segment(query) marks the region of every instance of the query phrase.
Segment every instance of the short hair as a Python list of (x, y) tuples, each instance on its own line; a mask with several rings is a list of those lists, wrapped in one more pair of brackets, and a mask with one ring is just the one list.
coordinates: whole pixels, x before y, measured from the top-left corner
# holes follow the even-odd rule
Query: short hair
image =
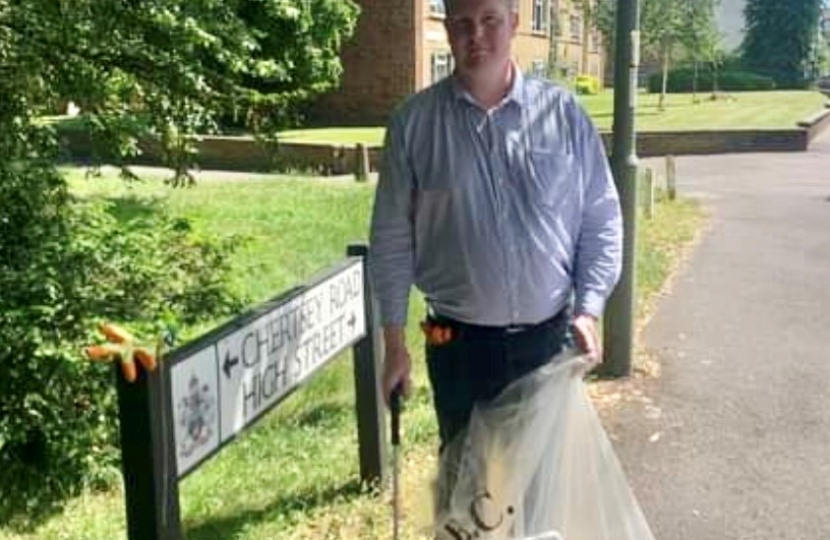
[[(501, 0), (509, 6), (511, 12), (515, 13), (519, 13), (519, 0)], [(455, 10), (455, 6), (460, 0), (444, 0), (446, 10), (447, 14), (451, 14)]]

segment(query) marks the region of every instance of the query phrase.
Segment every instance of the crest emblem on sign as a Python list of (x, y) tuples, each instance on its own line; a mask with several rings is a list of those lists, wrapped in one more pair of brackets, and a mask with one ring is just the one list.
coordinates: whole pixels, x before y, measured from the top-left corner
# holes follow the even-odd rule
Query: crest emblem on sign
[(209, 441), (212, 435), (211, 425), (216, 414), (216, 400), (207, 384), (201, 383), (197, 376), (193, 375), (188, 384), (188, 392), (182, 398), (178, 404), (179, 414), (179, 423), (184, 432), (184, 436), (179, 446), (179, 452), (182, 457), (188, 457), (198, 448)]

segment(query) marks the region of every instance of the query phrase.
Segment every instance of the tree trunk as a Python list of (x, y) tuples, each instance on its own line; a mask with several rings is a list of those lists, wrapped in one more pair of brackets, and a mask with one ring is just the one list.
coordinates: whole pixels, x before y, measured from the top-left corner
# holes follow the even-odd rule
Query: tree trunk
[(697, 59), (695, 59), (694, 64), (693, 79), (692, 83), (693, 97), (693, 103), (696, 104), (698, 103), (697, 90), (698, 86), (698, 82), (699, 64)]
[(658, 106), (658, 110), (663, 111), (667, 90), (668, 75), (670, 59), (670, 47), (665, 44), (663, 48), (662, 77), (662, 86)]

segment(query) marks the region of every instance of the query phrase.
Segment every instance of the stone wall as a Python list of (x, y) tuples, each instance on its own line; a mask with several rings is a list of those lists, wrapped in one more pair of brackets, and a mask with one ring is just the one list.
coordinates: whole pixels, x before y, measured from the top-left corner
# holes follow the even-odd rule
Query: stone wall
[(357, 0), (361, 10), (354, 36), (344, 44), (340, 56), (344, 68), (339, 88), (317, 99), (309, 115), (314, 122), (321, 125), (384, 125), (390, 112), (415, 90), (417, 69), (415, 51), (417, 44), (417, 17), (424, 0)]
[(830, 101), (825, 105), (825, 110), (819, 112), (798, 123), (798, 126), (808, 131), (808, 138), (811, 141), (829, 127), (830, 127)]
[[(778, 129), (776, 130), (705, 130), (674, 132), (641, 132), (637, 134), (637, 154), (642, 157), (655, 157), (667, 155), (697, 155), (754, 152), (803, 151), (807, 149), (808, 139), (806, 129)], [(610, 152), (612, 134), (603, 132), (606, 147)]]
[[(357, 163), (357, 148), (352, 145), (281, 143), (278, 147), (270, 148), (250, 137), (205, 136), (199, 144), (198, 165), (204, 169), (249, 171), (290, 170), (315, 172), (321, 174), (348, 174), (354, 171)], [(637, 152), (639, 157), (656, 157), (668, 155), (714, 154), (752, 152), (782, 152), (805, 151), (813, 139), (830, 126), (830, 108), (799, 123), (799, 127), (791, 129), (757, 130), (707, 130), (668, 132), (640, 132), (637, 136)], [(91, 155), (91, 147), (85, 134), (77, 130), (67, 130), (60, 135), (66, 161), (87, 162)], [(130, 161), (137, 164), (161, 164), (161, 157), (157, 144), (141, 144), (144, 154)], [(380, 146), (369, 146), (370, 169), (376, 172), (383, 152)], [(601, 135), (610, 155), (612, 135), (606, 132)]]

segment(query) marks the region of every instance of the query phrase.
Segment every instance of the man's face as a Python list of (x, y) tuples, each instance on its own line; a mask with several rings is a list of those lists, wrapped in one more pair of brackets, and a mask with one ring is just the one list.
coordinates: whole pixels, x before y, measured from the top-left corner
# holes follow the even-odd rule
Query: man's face
[(518, 25), (518, 15), (510, 10), (510, 0), (455, 0), (453, 10), (449, 13), (445, 22), (449, 40), (456, 63), (456, 68), (461, 75), (474, 80), (502, 75), (511, 57), (511, 43)]

